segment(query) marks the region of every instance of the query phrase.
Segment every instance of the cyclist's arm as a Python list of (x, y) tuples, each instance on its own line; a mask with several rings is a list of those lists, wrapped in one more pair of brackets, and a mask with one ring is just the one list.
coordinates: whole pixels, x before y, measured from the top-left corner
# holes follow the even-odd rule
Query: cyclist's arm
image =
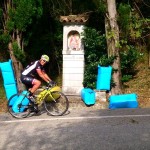
[(48, 75), (47, 75), (45, 71), (42, 71), (43, 74), (47, 80), (52, 81)]
[(38, 74), (44, 81), (48, 83), (50, 81), (52, 80), (47, 76), (49, 75), (46, 76), (44, 72), (40, 69), (36, 69), (36, 70)]

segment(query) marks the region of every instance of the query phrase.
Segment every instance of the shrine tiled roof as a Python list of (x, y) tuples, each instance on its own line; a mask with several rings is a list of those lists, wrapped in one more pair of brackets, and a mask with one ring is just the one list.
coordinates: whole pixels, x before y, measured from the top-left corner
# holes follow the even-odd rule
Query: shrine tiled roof
[(68, 16), (60, 16), (60, 22), (65, 23), (86, 23), (88, 19), (88, 15), (70, 15)]

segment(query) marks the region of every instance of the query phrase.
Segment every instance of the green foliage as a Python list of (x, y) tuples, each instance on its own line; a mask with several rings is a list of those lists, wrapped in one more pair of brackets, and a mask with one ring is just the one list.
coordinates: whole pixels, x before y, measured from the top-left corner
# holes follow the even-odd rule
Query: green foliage
[(0, 17), (1, 19), (3, 15), (3, 11), (1, 7), (0, 9)]
[(6, 102), (6, 98), (4, 88), (2, 76), (1, 71), (0, 74), (0, 104), (2, 104), (5, 100)]
[(131, 6), (128, 4), (121, 3), (118, 8), (119, 19), (118, 17), (119, 27), (125, 32), (127, 32), (129, 29), (129, 23), (131, 19), (131, 14), (130, 16), (131, 10)]
[(100, 0), (99, 3), (100, 4), (99, 7), (99, 11), (104, 14), (105, 14), (107, 10), (107, 6), (105, 2), (103, 1), (105, 0)]
[(4, 34), (0, 34), (0, 43), (6, 45), (7, 45), (10, 40), (10, 35), (6, 33)]
[(18, 60), (22, 63), (26, 62), (25, 61), (25, 57), (26, 59), (25, 53), (19, 48), (17, 43), (15, 42), (11, 45), (13, 46), (13, 50), (14, 54)]
[(134, 40), (140, 38), (141, 38), (141, 36), (143, 31), (142, 24), (143, 26), (143, 21), (140, 19), (139, 18), (137, 15), (133, 15), (132, 18), (132, 22), (130, 24), (130, 33), (129, 34), (132, 40), (133, 38)]
[[(124, 1), (124, 3), (120, 3), (118, 9), (119, 18), (118, 19), (120, 31), (120, 41), (121, 42), (117, 43), (121, 51), (121, 62), (122, 80), (124, 82), (126, 82), (131, 79), (136, 72), (135, 70), (135, 66), (137, 62), (138, 59), (141, 58), (142, 54), (140, 54), (139, 49), (136, 47), (141, 47), (144, 40), (145, 39), (141, 36), (146, 37), (149, 31), (148, 27), (148, 23), (147, 19), (141, 18), (141, 12), (138, 11), (134, 8), (137, 8), (137, 7), (133, 7), (131, 3)], [(138, 8), (138, 9), (142, 6), (138, 5)]]
[(122, 78), (122, 82), (128, 82), (131, 78), (132, 80), (132, 75), (123, 75)]
[(135, 66), (138, 60), (142, 55), (133, 45), (128, 45), (126, 50), (125, 50), (120, 53), (121, 57), (121, 69), (123, 76), (122, 81), (125, 82), (132, 78), (132, 77), (135, 73)]
[(111, 56), (108, 58), (107, 54), (105, 54), (101, 56), (99, 60), (98, 64), (102, 66), (106, 66), (113, 65), (111, 64), (115, 61), (113, 60), (116, 59), (116, 56)]
[(96, 88), (96, 81), (98, 65), (104, 66), (108, 66), (113, 62), (114, 58), (112, 57), (108, 58), (107, 56), (106, 45), (106, 40), (105, 36), (100, 34), (100, 32), (95, 29), (91, 28), (85, 28), (83, 35), (84, 35), (83, 42), (84, 40), (85, 46), (85, 68), (84, 77), (83, 86), (85, 87), (94, 88), (92, 89)]
[(6, 27), (9, 32), (9, 33), (13, 31), (15, 26), (15, 23), (13, 21), (9, 20), (6, 22)]
[(11, 23), (8, 23), (12, 25), (14, 24), (18, 30), (19, 29), (21, 31), (25, 31), (28, 25), (32, 23), (33, 17), (34, 16), (39, 17), (42, 13), (41, 1), (40, 0), (36, 1), (32, 0), (16, 0), (12, 1), (14, 2), (14, 7), (9, 11), (10, 13), (10, 19)]
[[(141, 13), (141, 12), (138, 11), (134, 8), (128, 3), (129, 4), (124, 3), (120, 3), (118, 9), (119, 18), (118, 16), (119, 27), (121, 31), (120, 36), (121, 39), (127, 38), (128, 40), (128, 42), (133, 43), (134, 40), (136, 46), (136, 44), (137, 40), (141, 39), (141, 36), (145, 36), (146, 33), (147, 35), (148, 27), (149, 27), (148, 23), (147, 18), (142, 18), (140, 17)], [(139, 5), (138, 7), (140, 7)]]
[(93, 88), (93, 90), (96, 86), (96, 82), (97, 72), (98, 63), (93, 63), (95, 62), (91, 63), (88, 65), (86, 64), (85, 68), (84, 77), (83, 86), (86, 87)]
[(9, 53), (7, 49), (8, 49), (8, 43), (10, 40), (10, 35), (8, 33), (2, 34), (1, 35), (2, 31), (1, 29), (0, 31), (0, 63), (2, 61), (6, 61), (9, 57)]
[[(0, 43), (4, 50), (6, 51), (8, 46), (8, 43), (11, 42), (17, 41), (18, 40), (16, 38), (20, 37), (20, 43), (18, 43), (18, 46), (17, 46), (17, 43), (13, 44), (14, 49), (14, 53), (17, 58), (22, 62), (26, 61), (25, 60), (25, 55), (23, 51), (17, 47), (20, 45), (23, 47), (27, 45), (29, 40), (29, 37), (25, 35), (31, 35), (32, 31), (30, 28), (31, 24), (35, 23), (36, 19), (40, 17), (41, 16), (43, 11), (42, 6), (42, 0), (14, 0), (12, 1), (8, 1), (6, 2), (4, 1), (0, 3), (1, 8), (0, 11), (0, 20), (1, 18), (0, 25)], [(7, 4), (7, 7), (4, 6)]]
[[(86, 51), (85, 55), (90, 55), (95, 54), (99, 53), (97, 54), (101, 54), (105, 52), (106, 52), (106, 44), (105, 46), (106, 42), (105, 35), (101, 35), (101, 33), (95, 29), (89, 28), (85, 28), (83, 35), (84, 36), (83, 40), (85, 45)], [(102, 50), (99, 50), (100, 49)]]

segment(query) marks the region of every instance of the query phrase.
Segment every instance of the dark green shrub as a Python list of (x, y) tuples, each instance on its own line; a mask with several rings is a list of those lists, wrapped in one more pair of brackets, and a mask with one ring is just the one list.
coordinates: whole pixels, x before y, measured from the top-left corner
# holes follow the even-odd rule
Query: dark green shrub
[(93, 89), (96, 88), (96, 83), (97, 75), (98, 65), (104, 66), (108, 66), (113, 62), (113, 58), (112, 57), (108, 58), (107, 56), (106, 45), (106, 40), (105, 35), (103, 35), (95, 29), (90, 28), (86, 28), (84, 31), (84, 38), (83, 38), (85, 45), (85, 67), (84, 78), (83, 85), (84, 87), (88, 87)]
[(121, 57), (121, 65), (122, 77), (122, 81), (125, 82), (129, 81), (135, 73), (135, 66), (137, 62), (137, 61), (140, 57), (141, 56), (140, 52), (133, 46), (131, 45), (126, 47), (128, 48), (120, 53)]

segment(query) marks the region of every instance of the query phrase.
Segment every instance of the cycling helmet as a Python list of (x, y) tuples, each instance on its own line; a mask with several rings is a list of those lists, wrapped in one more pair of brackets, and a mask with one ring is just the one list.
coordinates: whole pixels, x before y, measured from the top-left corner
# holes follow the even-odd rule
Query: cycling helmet
[(44, 54), (44, 55), (41, 56), (41, 59), (46, 60), (44, 61), (49, 62), (49, 56), (48, 56)]

